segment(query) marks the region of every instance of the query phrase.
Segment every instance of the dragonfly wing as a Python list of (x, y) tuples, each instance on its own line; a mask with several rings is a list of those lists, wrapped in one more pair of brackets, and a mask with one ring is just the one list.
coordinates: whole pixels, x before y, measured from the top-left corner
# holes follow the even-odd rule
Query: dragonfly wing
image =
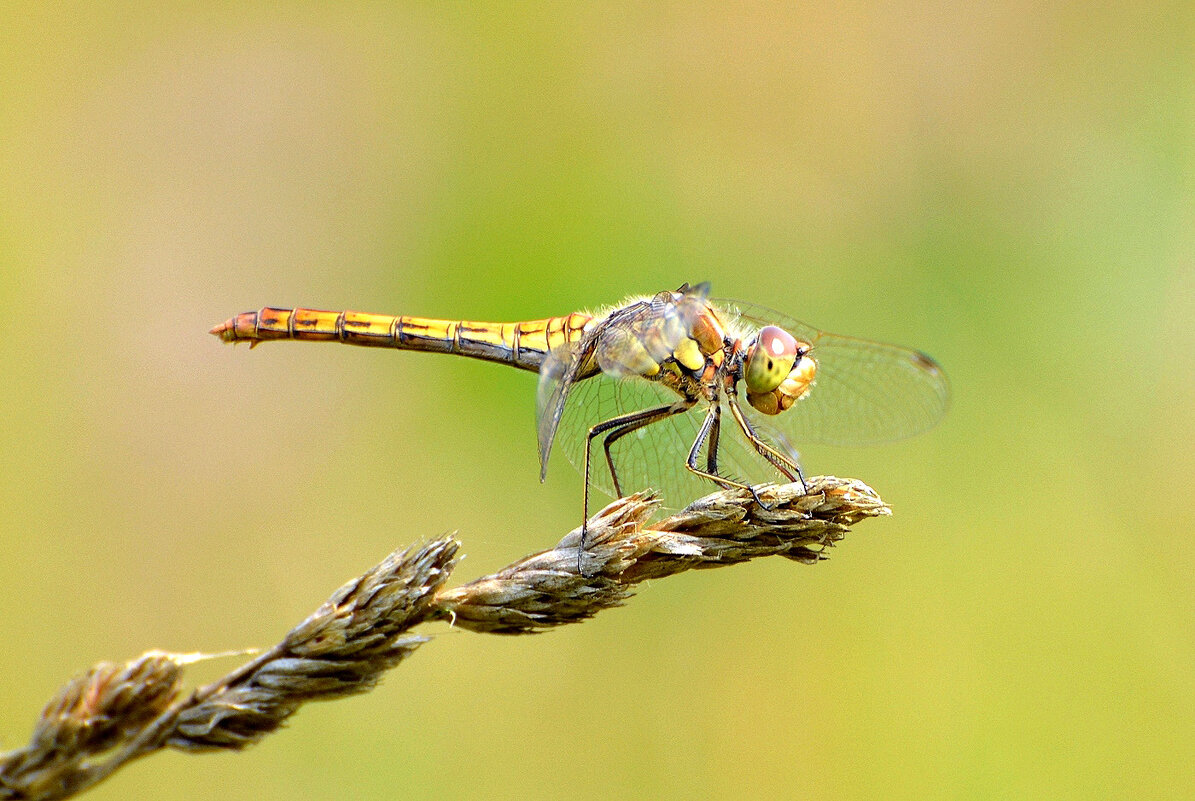
[(592, 338), (586, 337), (579, 343), (562, 346), (551, 351), (541, 367), (537, 391), (537, 432), (541, 470), (541, 482), (545, 479), (552, 447), (571, 391), (585, 363), (591, 361), (594, 345)]
[(840, 445), (863, 445), (902, 439), (929, 430), (941, 420), (949, 406), (949, 384), (941, 367), (925, 353), (899, 346), (826, 333), (776, 312), (732, 300), (719, 304), (752, 326), (777, 325), (813, 345), (811, 354), (818, 366), (815, 382), (808, 396), (784, 413), (768, 420), (799, 442), (816, 442)]

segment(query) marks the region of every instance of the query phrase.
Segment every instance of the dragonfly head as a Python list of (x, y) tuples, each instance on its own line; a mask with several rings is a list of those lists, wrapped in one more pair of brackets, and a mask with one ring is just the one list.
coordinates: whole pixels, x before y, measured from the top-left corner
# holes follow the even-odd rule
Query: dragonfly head
[(765, 326), (748, 348), (744, 366), (744, 379), (750, 404), (764, 414), (776, 414), (787, 409), (810, 390), (816, 371), (816, 362), (808, 354), (811, 345), (795, 339), (791, 334), (776, 326)]
[(791, 334), (776, 326), (766, 326), (760, 330), (753, 342), (748, 346), (744, 369), (744, 378), (749, 393), (766, 393), (776, 389), (788, 375), (798, 358), (799, 344)]

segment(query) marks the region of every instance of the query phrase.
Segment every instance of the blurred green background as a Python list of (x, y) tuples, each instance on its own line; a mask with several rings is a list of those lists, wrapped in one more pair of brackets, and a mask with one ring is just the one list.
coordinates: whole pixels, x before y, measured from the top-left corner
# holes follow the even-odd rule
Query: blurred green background
[[(157, 755), (123, 771), (89, 797), (356, 798), (1104, 798), (1184, 796), (1195, 783), (1195, 454), (1195, 15), (1189, 4), (863, 4), (296, 4), (284, 10), (227, 4), (6, 4), (0, 15), (0, 456), (0, 742), (22, 746), (43, 703), (77, 669), (154, 648), (210, 652), (271, 644), (337, 587), (399, 545), (458, 529), (467, 554), (458, 583), (553, 542), (577, 520), (581, 479), (562, 463), (539, 485), (533, 428), (534, 376), (462, 359), (288, 343), (253, 350), (224, 347), (205, 332), (231, 314), (269, 304), (502, 320), (556, 315), (698, 280), (830, 330), (922, 347), (947, 366), (955, 396), (946, 424), (919, 439), (874, 449), (803, 448), (808, 469), (867, 479), (896, 510), (893, 519), (866, 522), (816, 568), (776, 560), (655, 582), (623, 609), (539, 638), (496, 638), (436, 628), (438, 636), (367, 697), (304, 708), (287, 730), (240, 756)], [(232, 667), (228, 660), (191, 671), (198, 681)]]

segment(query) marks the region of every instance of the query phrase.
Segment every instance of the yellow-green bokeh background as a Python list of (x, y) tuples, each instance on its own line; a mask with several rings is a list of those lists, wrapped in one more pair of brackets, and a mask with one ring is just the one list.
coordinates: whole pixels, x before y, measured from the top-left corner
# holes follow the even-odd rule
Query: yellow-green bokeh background
[[(919, 346), (945, 363), (956, 395), (946, 424), (921, 439), (869, 450), (805, 449), (809, 468), (868, 479), (896, 509), (893, 519), (864, 523), (819, 567), (773, 561), (654, 582), (625, 609), (538, 638), (495, 638), (436, 629), (439, 635), (367, 697), (304, 708), (286, 731), (241, 755), (158, 755), (122, 771), (91, 798), (1124, 798), (1184, 796), (1195, 783), (1195, 456), (1195, 15), (1187, 3), (1039, 4), (1007, 1), (983, 4), (298, 4), (284, 9), (223, 4), (6, 4), (0, 15), (0, 642), (0, 741), (22, 745), (42, 704), (73, 671), (152, 648), (209, 652), (270, 644), (336, 587), (399, 545), (457, 528), (466, 546), (459, 581), (549, 544), (577, 521), (580, 479), (563, 463), (537, 483), (532, 376), (465, 360), (324, 346), (223, 347), (204, 332), (228, 315), (268, 303), (497, 319), (553, 315), (699, 279), (828, 329)], [(193, 671), (211, 678), (230, 660)]]

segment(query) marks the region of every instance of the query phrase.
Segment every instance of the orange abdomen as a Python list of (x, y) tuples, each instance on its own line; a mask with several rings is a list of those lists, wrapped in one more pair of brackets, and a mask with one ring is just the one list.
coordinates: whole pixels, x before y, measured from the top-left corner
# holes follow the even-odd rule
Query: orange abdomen
[(453, 321), (407, 316), (397, 316), (345, 311), (326, 311), (300, 308), (292, 309), (266, 307), (254, 312), (240, 314), (213, 328), (210, 332), (226, 342), (250, 341), (252, 347), (263, 341), (282, 339), (341, 342), (353, 345), (448, 353), (508, 364), (531, 371), (538, 371), (549, 351), (580, 339), (592, 316), (581, 313), (539, 320), (508, 323)]

